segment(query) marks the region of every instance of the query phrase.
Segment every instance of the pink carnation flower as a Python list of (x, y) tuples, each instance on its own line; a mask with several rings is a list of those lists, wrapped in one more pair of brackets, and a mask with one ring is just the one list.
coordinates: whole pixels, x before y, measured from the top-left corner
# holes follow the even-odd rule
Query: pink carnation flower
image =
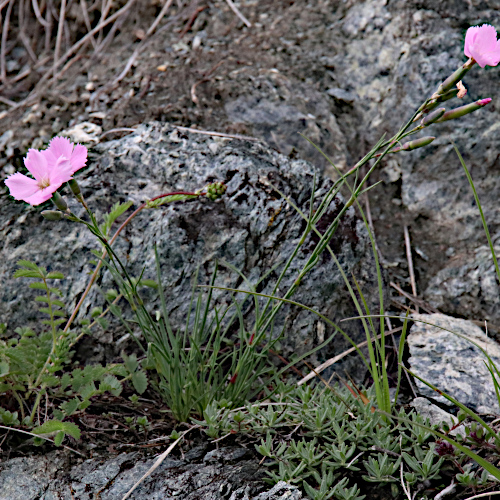
[(20, 173), (16, 173), (8, 177), (5, 182), (15, 200), (22, 200), (34, 206), (38, 205), (50, 199), (55, 191), (65, 182), (69, 181), (77, 170), (85, 166), (87, 157), (87, 150), (84, 146), (78, 145), (74, 146), (67, 138), (57, 137), (51, 141), (48, 150), (41, 151), (30, 149), (27, 156), (24, 160), (25, 166), (34, 178), (29, 177)]
[(61, 157), (70, 161), (71, 165), (70, 169), (72, 174), (81, 168), (85, 166), (87, 158), (87, 148), (79, 144), (75, 146), (69, 139), (62, 137), (55, 137), (50, 141), (48, 149), (41, 152), (46, 158), (49, 164), (56, 164)]
[(493, 66), (499, 65), (500, 60), (500, 40), (497, 40), (497, 33), (495, 27), (485, 24), (484, 25), (471, 27), (466, 32), (464, 53), (467, 57), (473, 58), (483, 69), (486, 65)]

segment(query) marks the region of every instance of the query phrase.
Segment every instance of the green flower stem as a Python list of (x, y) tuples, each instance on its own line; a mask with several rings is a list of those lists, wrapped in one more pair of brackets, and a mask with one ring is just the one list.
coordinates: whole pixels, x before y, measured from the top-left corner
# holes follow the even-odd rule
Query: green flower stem
[(44, 386), (40, 388), (40, 390), (37, 395), (34, 405), (29, 418), (29, 422), (30, 424), (33, 422), (35, 415), (40, 403), (42, 395), (45, 393), (45, 384)]
[[(35, 388), (39, 385), (44, 374), (46, 370), (55, 351), (58, 339), (57, 335), (57, 331), (54, 322), (55, 318), (54, 317), (51, 298), (50, 295), (50, 289), (44, 276), (43, 279), (47, 293), (48, 305), (51, 325), (52, 331), (52, 347), (50, 352), (44, 364), (37, 377), (33, 386)], [(35, 404), (34, 411), (37, 405)]]
[[(67, 322), (62, 333), (66, 333), (69, 329), (84, 301), (96, 280), (103, 263), (103, 259), (105, 259), (108, 254), (107, 250), (105, 249), (102, 254), (100, 259), (85, 290)], [(121, 232), (139, 212), (146, 208), (148, 203), (164, 197), (175, 195), (204, 196), (204, 192), (197, 193), (187, 192), (174, 192), (170, 193), (166, 193), (155, 197), (139, 206), (121, 225), (109, 241), (109, 247), (113, 244)]]
[(18, 402), (21, 413), (21, 422), (23, 422), (25, 418), (24, 405), (23, 401), (16, 390), (13, 388), (11, 388), (12, 393), (17, 402)]
[(479, 211), (484, 230), (489, 246), (498, 279), (500, 284), (500, 269), (496, 255), (496, 254), (487, 223), (473, 180), (461, 155), (456, 145), (452, 143), (462, 166), (466, 175), (470, 185), (473, 192), (474, 198)]

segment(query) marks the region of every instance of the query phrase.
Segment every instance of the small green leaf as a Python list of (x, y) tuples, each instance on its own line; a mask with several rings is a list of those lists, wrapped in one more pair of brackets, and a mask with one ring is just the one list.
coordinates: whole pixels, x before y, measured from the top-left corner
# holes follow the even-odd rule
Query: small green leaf
[(124, 361), (124, 363), (125, 367), (129, 374), (130, 373), (134, 373), (136, 370), (138, 366), (137, 356), (134, 354), (130, 354), (132, 355), (128, 356), (122, 351), (121, 355)]
[(100, 325), (102, 329), (106, 330), (108, 328), (109, 324), (108, 320), (107, 320), (104, 318), (102, 318), (98, 317), (97, 319), (96, 317), (96, 322)]
[(139, 281), (139, 285), (142, 286), (151, 287), (149, 288), (157, 289), (158, 287), (158, 285), (156, 281), (149, 279), (144, 279)]
[(74, 398), (70, 400), (65, 402), (60, 405), (61, 410), (64, 411), (67, 416), (71, 416), (78, 408), (80, 401), (78, 398)]
[(109, 307), (110, 312), (114, 315), (120, 317), (122, 313), (121, 308), (115, 304), (110, 304)]
[(33, 283), (28, 284), (29, 288), (41, 290), (47, 291), (47, 287), (44, 282), (33, 282)]
[(106, 290), (105, 297), (108, 302), (112, 302), (113, 301), (117, 298), (119, 294), (116, 290), (112, 289)]
[(91, 317), (94, 318), (95, 318), (101, 315), (103, 311), (102, 308), (98, 307), (94, 307), (91, 312)]
[(8, 361), (0, 361), (0, 377), (3, 377), (9, 374), (9, 369), (10, 367)]
[(22, 259), (18, 261), (17, 264), (20, 267), (24, 267), (28, 269), (34, 270), (38, 270), (38, 266), (34, 263), (30, 261)]
[(143, 394), (146, 390), (148, 385), (148, 382), (146, 374), (144, 371), (138, 371), (132, 374), (132, 383), (134, 387), (134, 388), (139, 394)]
[(58, 272), (51, 272), (47, 274), (46, 279), (64, 279), (64, 275), (62, 273)]
[(122, 385), (118, 379), (114, 376), (109, 374), (104, 377), (102, 382), (100, 383), (99, 390), (102, 391), (106, 391), (111, 392), (115, 396), (119, 396), (122, 390)]
[(79, 428), (73, 423), (69, 422), (63, 422), (56, 420), (50, 420), (32, 430), (33, 433), (39, 435), (50, 435), (55, 434), (61, 431), (66, 434), (67, 434), (76, 439), (80, 439), (81, 432)]
[(56, 433), (54, 437), (54, 442), (55, 446), (60, 446), (65, 436), (65, 433), (61, 430)]
[(111, 227), (118, 217), (120, 217), (124, 212), (128, 210), (133, 203), (132, 201), (128, 201), (124, 203), (117, 202), (112, 208), (109, 214), (104, 215), (104, 222), (99, 227), (99, 228), (103, 234), (108, 235)]
[(34, 271), (22, 269), (17, 269), (14, 274), (14, 278), (40, 278), (42, 277), (40, 273), (38, 271)]
[(89, 400), (85, 400), (80, 403), (78, 409), (80, 410), (84, 410), (89, 407), (91, 403), (90, 402)]
[(0, 407), (0, 421), (3, 425), (10, 426), (16, 426), (20, 424), (20, 422), (18, 418), (18, 412), (11, 412)]

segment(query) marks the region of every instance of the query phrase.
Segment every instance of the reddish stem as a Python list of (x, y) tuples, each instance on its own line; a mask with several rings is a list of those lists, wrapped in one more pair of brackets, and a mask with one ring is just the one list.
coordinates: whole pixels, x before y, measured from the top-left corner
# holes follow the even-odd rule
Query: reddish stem
[[(133, 218), (141, 211), (146, 208), (148, 203), (164, 197), (177, 195), (198, 196), (202, 196), (206, 194), (205, 192), (198, 193), (178, 191), (180, 192), (173, 192), (159, 195), (140, 205), (121, 225), (117, 230), (109, 242), (110, 247), (114, 242), (120, 233)], [(103, 259), (108, 255), (106, 250), (104, 250), (91, 278), (82, 296), (76, 306), (73, 312), (65, 326), (63, 333), (66, 333), (71, 325), (97, 277), (102, 264)]]

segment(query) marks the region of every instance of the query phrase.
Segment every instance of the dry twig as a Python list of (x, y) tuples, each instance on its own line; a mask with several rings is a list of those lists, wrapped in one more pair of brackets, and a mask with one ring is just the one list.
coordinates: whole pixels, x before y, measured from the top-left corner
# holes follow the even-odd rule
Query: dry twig
[(231, 9), (237, 16), (248, 28), (252, 27), (252, 25), (248, 19), (241, 13), (235, 5), (232, 0), (226, 0), (226, 2)]
[[(0, 50), (0, 80), (5, 84), (3, 85), (8, 85), (6, 70), (6, 48), (9, 29), (11, 12), (14, 4), (14, 0), (9, 0), (9, 1), (2, 29), (1, 45)], [(5, 2), (2, 6), (2, 9), (5, 4)]]
[(59, 14), (58, 31), (57, 29), (56, 43), (54, 53), (53, 72), (54, 76), (59, 65), (59, 56), (62, 38), (64, 28), (64, 24), (66, 11), (66, 0), (62, 0)]
[(254, 141), (259, 141), (259, 139), (250, 136), (240, 135), (227, 134), (218, 132), (202, 130), (174, 125), (174, 127), (182, 131), (184, 131), (206, 135), (231, 139), (243, 140)]
[[(51, 439), (42, 435), (38, 435), (31, 432), (26, 431), (12, 427), (8, 427), (6, 426), (0, 425), (0, 429), (3, 429), (8, 431), (12, 431), (28, 435), (32, 437), (44, 439), (45, 440), (53, 443), (55, 442)], [(71, 451), (83, 457), (87, 458), (84, 454), (72, 448), (65, 445), (61, 445), (62, 447)]]
[[(404, 225), (404, 236), (406, 252), (407, 259), (409, 272), (410, 281), (413, 295), (417, 298), (417, 291), (414, 270), (413, 261), (412, 257), (410, 237), (409, 233), (408, 226)], [(418, 312), (418, 305), (417, 307), (417, 314)]]
[[(368, 344), (368, 341), (364, 341), (350, 348), (336, 356), (328, 360), (317, 367), (307, 375), (297, 382), (298, 387), (299, 386), (312, 379), (327, 368), (331, 366), (348, 355), (360, 348)], [(402, 327), (399, 327), (392, 330), (384, 332), (385, 336), (391, 335), (402, 330)], [(381, 334), (375, 337), (377, 340), (381, 338)]]
[(166, 451), (159, 456), (153, 465), (133, 486), (123, 497), (122, 500), (126, 500), (139, 485), (145, 479), (151, 475), (161, 464), (164, 460), (181, 440), (183, 439), (186, 434), (192, 430), (200, 427), (199, 424), (188, 429), (181, 434), (180, 437), (169, 446)]

